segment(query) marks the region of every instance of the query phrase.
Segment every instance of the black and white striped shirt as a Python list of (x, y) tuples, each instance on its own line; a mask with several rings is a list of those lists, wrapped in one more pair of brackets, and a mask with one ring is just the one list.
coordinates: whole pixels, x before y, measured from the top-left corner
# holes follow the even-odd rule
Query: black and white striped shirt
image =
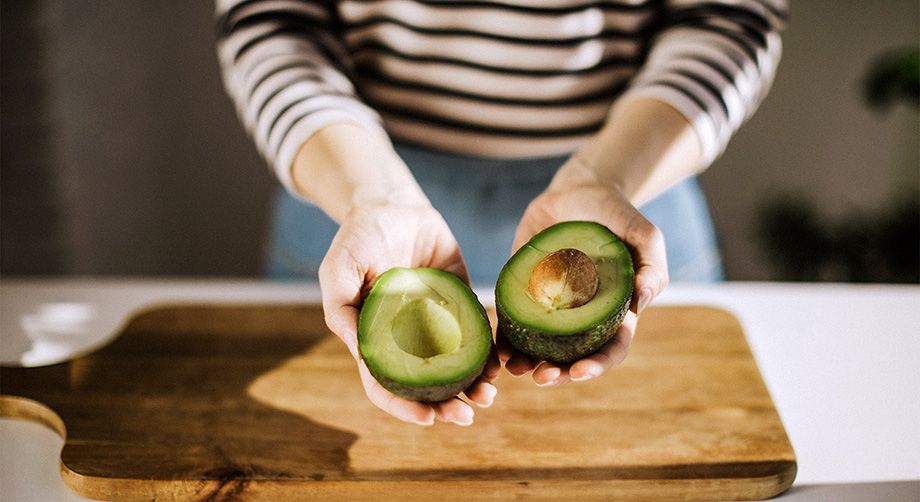
[(706, 164), (718, 156), (735, 130), (752, 114), (770, 86), (780, 53), (779, 32), (788, 14), (783, 0), (217, 0), (218, 50), (225, 85), (236, 104), (241, 119), (283, 183), (291, 187), (289, 167), (300, 145), (319, 128), (337, 122), (354, 122), (399, 140), (466, 154), (499, 157), (529, 157), (570, 153), (600, 127), (614, 102), (649, 96), (669, 103), (687, 117), (700, 137)]

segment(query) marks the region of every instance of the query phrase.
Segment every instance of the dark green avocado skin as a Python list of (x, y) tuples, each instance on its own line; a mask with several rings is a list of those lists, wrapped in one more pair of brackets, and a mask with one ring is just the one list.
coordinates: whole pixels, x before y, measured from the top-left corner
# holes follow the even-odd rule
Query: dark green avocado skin
[(392, 393), (409, 400), (427, 402), (438, 402), (447, 400), (466, 390), (481, 374), (485, 365), (485, 361), (477, 370), (471, 373), (462, 380), (455, 383), (435, 386), (417, 387), (405, 385), (397, 382), (385, 376), (375, 372), (370, 366), (368, 368), (377, 381), (386, 389)]
[(504, 337), (514, 348), (537, 359), (557, 363), (569, 363), (582, 358), (596, 351), (614, 336), (624, 319), (629, 307), (632, 295), (630, 294), (622, 305), (612, 310), (610, 316), (591, 329), (573, 335), (556, 335), (525, 327), (508, 317), (500, 300), (496, 297), (496, 308), (498, 321), (497, 334)]

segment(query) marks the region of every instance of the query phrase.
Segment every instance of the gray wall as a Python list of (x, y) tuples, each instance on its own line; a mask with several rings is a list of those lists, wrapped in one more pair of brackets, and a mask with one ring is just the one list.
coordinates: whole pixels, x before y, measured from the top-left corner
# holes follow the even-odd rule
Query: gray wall
[(725, 153), (702, 178), (721, 239), (728, 274), (731, 279), (769, 279), (763, 255), (753, 237), (756, 209), (782, 192), (799, 193), (812, 200), (825, 214), (840, 218), (852, 213), (872, 211), (885, 204), (893, 191), (918, 190), (918, 142), (920, 135), (917, 110), (902, 105), (887, 114), (873, 112), (862, 103), (861, 82), (870, 60), (885, 49), (920, 44), (920, 4), (914, 0), (873, 2), (854, 0), (792, 0), (792, 20), (783, 37), (784, 53), (773, 88), (755, 116), (737, 133)]
[[(43, 0), (32, 2), (3, 2), (2, 53), (3, 106), (1, 273), (257, 275), (273, 181), (242, 130), (221, 87), (215, 54), (211, 2), (98, 0), (88, 1)], [(784, 38), (785, 53), (773, 91), (751, 122), (738, 134), (724, 156), (703, 176), (725, 254), (730, 279), (763, 279), (769, 277), (762, 254), (752, 238), (757, 208), (781, 190), (799, 190), (832, 214), (872, 209), (883, 203), (893, 186), (917, 183), (917, 113), (903, 107), (885, 116), (868, 111), (860, 101), (859, 81), (870, 58), (888, 47), (918, 43), (918, 8), (916, 0), (879, 2), (805, 0), (793, 3), (793, 21)]]
[[(199, 274), (244, 275), (258, 273), (261, 249), (265, 238), (266, 209), (273, 179), (238, 123), (221, 85), (214, 49), (213, 8), (211, 2), (98, 0), (88, 1), (44, 0), (37, 2), (4, 2), (4, 43), (29, 30), (6, 13), (30, 5), (32, 27), (40, 33), (41, 61), (31, 63), (46, 89), (47, 136), (56, 169), (48, 181), (60, 204), (58, 218), (65, 243), (60, 270), (72, 274)], [(34, 273), (46, 270), (22, 249), (22, 239), (3, 233), (3, 273)], [(20, 192), (29, 186), (29, 171), (7, 161), (7, 154), (22, 144), (12, 144), (4, 150), (3, 175), (4, 192)], [(52, 234), (27, 206), (28, 198), (18, 207), (4, 207), (3, 222), (29, 220), (33, 233)], [(3, 53), (3, 65), (15, 67), (13, 48)], [(5, 103), (21, 97), (16, 94), (3, 96)]]

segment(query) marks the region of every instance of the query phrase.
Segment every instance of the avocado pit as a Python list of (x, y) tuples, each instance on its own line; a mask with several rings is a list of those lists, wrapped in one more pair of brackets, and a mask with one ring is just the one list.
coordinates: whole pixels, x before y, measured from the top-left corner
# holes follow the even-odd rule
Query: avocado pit
[(581, 251), (573, 248), (563, 248), (547, 255), (536, 265), (530, 277), (529, 284), (529, 292), (534, 300), (549, 309), (565, 309), (576, 308), (589, 302), (596, 294), (599, 283), (599, 279), (596, 267), (591, 258)]

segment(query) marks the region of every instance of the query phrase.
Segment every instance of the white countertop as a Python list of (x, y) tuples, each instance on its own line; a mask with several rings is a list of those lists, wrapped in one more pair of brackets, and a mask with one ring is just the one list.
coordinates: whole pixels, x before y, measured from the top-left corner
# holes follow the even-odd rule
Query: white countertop
[[(655, 304), (702, 304), (720, 306), (734, 313), (740, 320), (798, 457), (796, 486), (826, 484), (920, 480), (920, 367), (920, 286), (765, 283), (726, 283), (717, 285), (672, 285)], [(315, 284), (279, 283), (251, 280), (172, 280), (116, 279), (23, 280), (1, 279), (0, 288), (0, 364), (44, 365), (58, 362), (95, 349), (115, 336), (132, 314), (156, 304), (218, 302), (319, 302), (319, 290)], [(4, 493), (19, 486), (33, 493), (37, 485), (26, 483), (21, 471), (10, 471), (8, 461), (24, 466), (21, 449), (7, 446), (29, 444), (25, 436), (38, 438), (33, 428), (2, 418), (0, 428), (0, 485)], [(49, 450), (47, 437), (34, 453), (56, 468), (56, 454), (63, 442)], [(920, 494), (920, 483), (890, 485), (891, 493)], [(486, 305), (493, 301), (491, 290), (477, 287), (477, 293)], [(49, 484), (47, 475), (29, 483)]]

